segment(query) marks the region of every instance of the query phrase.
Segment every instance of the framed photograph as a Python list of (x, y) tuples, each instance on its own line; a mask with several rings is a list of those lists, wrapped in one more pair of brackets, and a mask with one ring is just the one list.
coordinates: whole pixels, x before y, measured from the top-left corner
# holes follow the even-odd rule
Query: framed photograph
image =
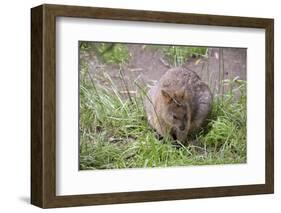
[(31, 9), (31, 204), (44, 208), (122, 203), (261, 194), (274, 193), (274, 19), (195, 14), (54, 5), (45, 4)]

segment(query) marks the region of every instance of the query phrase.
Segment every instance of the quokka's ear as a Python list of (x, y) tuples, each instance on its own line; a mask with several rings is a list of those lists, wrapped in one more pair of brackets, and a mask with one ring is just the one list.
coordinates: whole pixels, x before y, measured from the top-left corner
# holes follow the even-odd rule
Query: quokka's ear
[(161, 92), (162, 96), (164, 97), (167, 102), (169, 102), (173, 99), (172, 98), (168, 91), (162, 89)]

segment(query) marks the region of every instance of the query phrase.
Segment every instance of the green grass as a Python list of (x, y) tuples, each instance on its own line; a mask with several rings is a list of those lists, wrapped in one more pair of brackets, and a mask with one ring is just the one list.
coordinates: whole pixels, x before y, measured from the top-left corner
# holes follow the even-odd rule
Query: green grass
[(179, 143), (175, 143), (169, 138), (159, 139), (156, 133), (148, 124), (143, 107), (143, 100), (145, 95), (142, 89), (130, 100), (120, 96), (114, 82), (105, 72), (104, 77), (110, 84), (110, 86), (103, 86), (93, 79), (89, 78), (87, 66), (81, 67), (80, 96), (80, 170), (95, 169), (140, 168), (197, 165), (246, 163), (246, 82), (236, 79), (223, 82), (229, 85), (230, 89), (223, 97), (215, 97), (212, 112), (206, 125), (196, 134), (190, 136), (189, 141), (196, 145), (185, 146)]
[[(80, 41), (79, 46), (81, 51), (91, 51), (95, 52), (95, 54), (103, 63), (108, 64), (115, 64), (120, 65), (125, 64), (129, 62), (131, 57), (129, 50), (125, 44), (118, 43), (90, 42), (84, 41)], [(163, 53), (165, 57), (167, 57), (168, 62), (173, 66), (180, 66), (184, 64), (188, 59), (192, 57), (205, 56), (207, 55), (207, 49), (209, 48), (201, 47), (175, 46), (169, 45), (170, 46), (162, 45), (149, 45), (148, 47), (151, 49), (160, 49)], [(146, 47), (146, 45), (143, 46)]]
[(105, 43), (101, 42), (95, 43), (91, 42), (81, 41), (79, 45), (81, 51), (91, 51), (95, 52), (96, 56), (104, 63), (109, 64), (114, 64), (121, 65), (127, 63), (130, 59), (130, 54), (128, 49), (127, 46), (119, 43)]
[(184, 64), (188, 59), (192, 57), (205, 56), (207, 55), (207, 48), (203, 47), (195, 47), (177, 46), (163, 46), (164, 53), (168, 59), (169, 63), (173, 65), (174, 66), (180, 66)]
[(164, 45), (159, 45), (155, 44), (153, 45), (145, 45), (145, 48), (148, 48), (152, 50), (158, 50), (162, 52), (164, 56), (164, 57), (171, 66), (175, 67), (184, 65), (188, 60), (189, 59), (193, 57), (195, 58), (199, 58), (200, 56), (207, 57), (208, 55), (208, 48), (206, 47), (196, 47), (186, 46), (182, 46), (176, 45), (178, 46), (168, 45), (170, 46)]

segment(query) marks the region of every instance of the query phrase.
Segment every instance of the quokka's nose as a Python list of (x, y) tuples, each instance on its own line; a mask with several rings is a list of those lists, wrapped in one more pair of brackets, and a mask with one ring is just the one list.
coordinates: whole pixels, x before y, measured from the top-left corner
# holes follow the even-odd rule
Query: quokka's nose
[(181, 131), (185, 130), (185, 125), (182, 125), (179, 127)]

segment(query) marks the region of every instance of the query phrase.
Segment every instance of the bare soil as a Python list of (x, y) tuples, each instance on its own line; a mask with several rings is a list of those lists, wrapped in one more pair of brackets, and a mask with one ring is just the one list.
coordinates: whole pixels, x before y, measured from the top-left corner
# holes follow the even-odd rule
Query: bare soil
[[(100, 62), (94, 52), (80, 52), (80, 58), (81, 62), (83, 61), (88, 65), (90, 73), (94, 79), (106, 85), (109, 84), (108, 78), (103, 74), (107, 73), (115, 83), (121, 93), (125, 93), (129, 90), (132, 95), (136, 92), (136, 83), (145, 86), (150, 86), (155, 84), (167, 70), (172, 67), (169, 63), (161, 48), (154, 48), (150, 46), (135, 44), (127, 44), (131, 57), (129, 63), (122, 66), (121, 71), (119, 65), (105, 64)], [(220, 83), (222, 79), (232, 79), (238, 76), (239, 79), (246, 80), (246, 70), (247, 50), (244, 48), (208, 48), (208, 57), (197, 57), (188, 59), (182, 66), (194, 71), (208, 84), (214, 94), (220, 94), (224, 92), (225, 88), (222, 87)], [(124, 80), (122, 80), (121, 75), (123, 75)]]

